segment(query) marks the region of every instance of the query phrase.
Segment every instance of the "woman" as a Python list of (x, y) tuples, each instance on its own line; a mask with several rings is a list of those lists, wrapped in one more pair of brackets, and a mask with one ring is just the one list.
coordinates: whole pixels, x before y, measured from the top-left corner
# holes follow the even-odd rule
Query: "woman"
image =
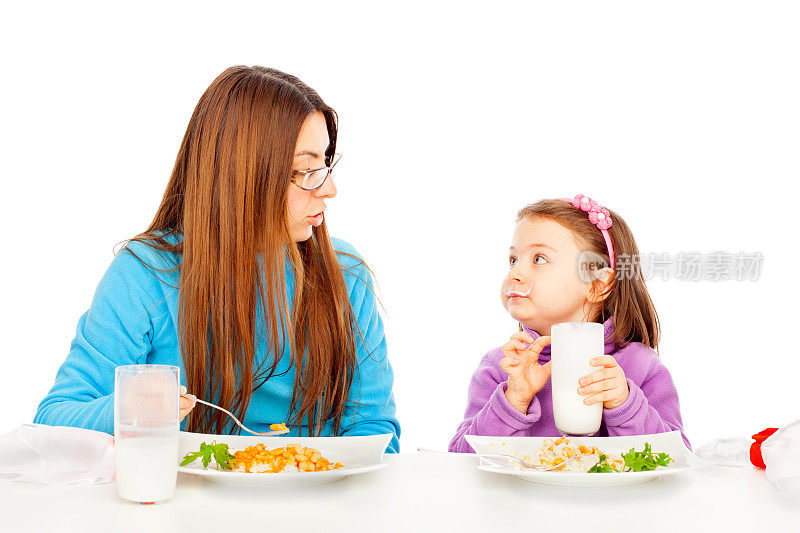
[[(185, 385), (193, 394), (227, 408), (254, 431), (268, 431), (269, 424), (288, 421), (293, 435), (340, 435), (395, 434), (387, 451), (398, 452), (399, 429), (392, 392), (393, 376), (369, 271), (350, 244), (329, 237), (324, 219), (325, 200), (337, 195), (332, 175), (336, 162), (337, 116), (316, 92), (295, 77), (273, 69), (237, 66), (227, 69), (206, 90), (193, 112), (161, 204), (148, 230), (130, 240), (116, 256), (99, 285), (89, 310), (81, 317), (69, 355), (57, 374), (55, 385), (39, 407), (34, 422), (113, 432), (114, 368), (119, 365), (149, 363), (179, 365)], [(181, 399), (182, 428), (202, 433), (229, 433), (238, 429), (224, 413)]]

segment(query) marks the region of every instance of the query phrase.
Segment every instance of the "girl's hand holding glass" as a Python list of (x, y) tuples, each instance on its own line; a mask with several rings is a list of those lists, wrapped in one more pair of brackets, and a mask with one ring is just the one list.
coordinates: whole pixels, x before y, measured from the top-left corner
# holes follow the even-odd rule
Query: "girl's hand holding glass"
[(589, 363), (593, 366), (601, 366), (604, 367), (583, 377), (579, 380), (580, 387), (578, 389), (579, 394), (587, 396), (584, 400), (585, 404), (590, 405), (602, 401), (604, 409), (613, 409), (623, 404), (628, 398), (629, 390), (625, 374), (614, 358), (608, 355), (593, 358)]
[(550, 376), (550, 362), (540, 366), (538, 360), (541, 350), (550, 343), (550, 336), (542, 336), (534, 340), (532, 336), (526, 332), (520, 331), (511, 336), (510, 340), (502, 346), (502, 351), (505, 357), (500, 361), (501, 368), (509, 375), (507, 387), (505, 394), (510, 404), (523, 414), (527, 414), (528, 407), (535, 394), (543, 388)]

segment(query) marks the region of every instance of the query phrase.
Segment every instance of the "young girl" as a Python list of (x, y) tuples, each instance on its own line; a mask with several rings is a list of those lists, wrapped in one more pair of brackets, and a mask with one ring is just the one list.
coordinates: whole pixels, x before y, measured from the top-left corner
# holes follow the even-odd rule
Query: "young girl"
[(323, 212), (337, 192), (332, 175), (336, 162), (337, 116), (315, 91), (294, 76), (273, 69), (240, 66), (227, 69), (205, 90), (192, 115), (163, 199), (150, 226), (118, 253), (99, 285), (89, 310), (80, 319), (71, 350), (56, 376), (55, 385), (39, 406), (35, 422), (113, 432), (114, 425), (113, 399), (115, 366), (152, 363), (180, 366), (182, 382), (193, 395), (181, 400), (182, 427), (188, 431), (223, 434), (238, 430), (228, 415), (194, 404), (195, 396), (225, 407), (254, 431), (268, 431), (271, 423), (289, 422), (292, 435), (348, 435), (393, 434), (388, 451), (398, 452), (399, 428), (392, 391), (393, 375), (369, 271), (352, 246), (329, 236)]
[[(503, 284), (501, 297), (504, 306), (521, 327), (506, 344), (487, 353), (474, 374), (469, 388), (467, 409), (449, 448), (453, 452), (473, 452), (464, 435), (519, 436), (558, 436), (552, 408), (550, 374), (550, 329), (557, 322), (602, 322), (605, 332), (605, 353), (593, 358), (590, 364), (598, 368), (574, 384), (587, 405), (603, 402), (603, 420), (597, 436), (637, 435), (680, 430), (687, 447), (689, 443), (683, 433), (677, 393), (670, 374), (658, 357), (659, 321), (638, 266), (614, 271), (617, 257), (637, 257), (639, 252), (631, 231), (620, 215), (601, 207), (591, 199), (578, 194), (574, 199), (547, 199), (525, 207), (518, 214), (509, 257), (509, 272)], [(593, 259), (612, 266), (599, 269), (593, 279), (587, 279), (585, 265)]]

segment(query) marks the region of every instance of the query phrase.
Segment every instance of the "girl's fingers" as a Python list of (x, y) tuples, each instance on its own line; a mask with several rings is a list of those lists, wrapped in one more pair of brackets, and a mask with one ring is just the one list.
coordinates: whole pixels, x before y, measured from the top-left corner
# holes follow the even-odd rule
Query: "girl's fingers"
[(583, 386), (587, 386), (599, 381), (609, 379), (617, 376), (618, 375), (615, 369), (611, 368), (602, 368), (604, 369), (597, 370), (587, 375), (582, 377), (579, 381), (579, 385)]
[(550, 336), (543, 336), (534, 340), (530, 335), (523, 331), (513, 335), (509, 341), (502, 346), (502, 351), (507, 357), (513, 354), (521, 359), (529, 359), (531, 363), (536, 363), (540, 353), (544, 347), (550, 344)]
[[(502, 369), (508, 373), (517, 376), (522, 374), (531, 365), (538, 364), (539, 355), (543, 348), (551, 343), (551, 336), (541, 336), (535, 339), (528, 333), (523, 330), (512, 335), (509, 341), (502, 346), (502, 351), (505, 357), (500, 363)], [(550, 362), (542, 366), (550, 375)]]
[(618, 364), (615, 359), (611, 356), (607, 355), (596, 357), (591, 359), (589, 363), (593, 366), (603, 366), (609, 368), (613, 367), (618, 366)]
[(525, 350), (525, 354), (530, 363), (534, 364), (538, 363), (539, 356), (541, 352), (546, 346), (550, 344), (550, 336), (543, 336), (538, 338)]
[(519, 360), (534, 363), (538, 360), (538, 355), (530, 351), (527, 344), (517, 340), (512, 340), (505, 344), (502, 349), (505, 356), (515, 358)]
[(613, 389), (619, 386), (619, 384), (615, 378), (609, 378), (611, 379), (606, 379), (595, 382), (587, 386), (581, 387), (578, 388), (578, 393), (582, 395), (588, 395), (593, 393), (602, 392)]
[(524, 331), (519, 331), (511, 336), (511, 340), (518, 340), (527, 344), (531, 344), (536, 341), (530, 334)]
[(522, 341), (513, 339), (509, 341), (503, 345), (502, 350), (505, 354), (515, 353), (520, 354), (525, 351), (527, 347)]
[(541, 336), (537, 339), (532, 343), (531, 343), (528, 349), (538, 355), (542, 350), (546, 346), (550, 344), (551, 340), (551, 336)]
[(607, 390), (584, 399), (585, 404), (589, 405), (600, 402), (605, 402), (616, 398), (619, 394), (615, 388), (611, 390)]
[(500, 362), (501, 367), (506, 373), (511, 374), (517, 374), (519, 366), (519, 360), (514, 358), (508, 357), (504, 357)]
[(515, 350), (521, 352), (525, 351), (527, 348), (527, 344), (520, 340), (516, 339), (513, 339), (509, 341), (508, 345), (514, 349)]

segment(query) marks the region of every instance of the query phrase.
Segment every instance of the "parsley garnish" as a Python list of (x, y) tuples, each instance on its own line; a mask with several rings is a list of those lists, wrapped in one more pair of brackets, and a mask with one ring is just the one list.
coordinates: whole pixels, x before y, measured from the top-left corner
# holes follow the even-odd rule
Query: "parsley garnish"
[(607, 464), (607, 457), (605, 454), (601, 454), (598, 461), (592, 468), (588, 470), (588, 473), (603, 473), (618, 472), (618, 470), (611, 465)]
[(185, 466), (200, 458), (202, 459), (203, 468), (207, 468), (213, 456), (218, 469), (231, 470), (235, 464), (235, 457), (229, 453), (228, 445), (224, 443), (216, 444), (214, 440), (210, 445), (203, 442), (200, 447), (200, 451), (195, 452), (191, 452), (185, 455), (179, 466)]
[(659, 466), (667, 467), (669, 463), (675, 461), (666, 453), (653, 454), (649, 443), (645, 443), (644, 451), (640, 452), (635, 452), (633, 448), (627, 453), (622, 455), (626, 468), (632, 471), (650, 471), (654, 470)]
[[(666, 453), (653, 454), (649, 443), (645, 443), (643, 452), (636, 452), (633, 447), (626, 453), (621, 456), (625, 464), (622, 471), (652, 471), (661, 466), (667, 467), (669, 463), (675, 461)], [(586, 472), (591, 473), (603, 473), (618, 472), (620, 471), (607, 463), (607, 455), (601, 454), (597, 463)]]

